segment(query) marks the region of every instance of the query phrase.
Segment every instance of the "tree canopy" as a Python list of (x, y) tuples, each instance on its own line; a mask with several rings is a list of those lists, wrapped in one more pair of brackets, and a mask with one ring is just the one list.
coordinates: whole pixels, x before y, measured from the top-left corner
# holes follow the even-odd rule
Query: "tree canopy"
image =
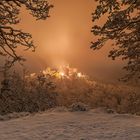
[(35, 45), (33, 43), (31, 34), (23, 32), (23, 31), (16, 29), (13, 28), (12, 25), (17, 24), (20, 22), (19, 16), (20, 10), (21, 7), (23, 6), (27, 7), (25, 8), (30, 11), (30, 14), (38, 20), (44, 20), (48, 18), (49, 16), (49, 11), (53, 6), (49, 4), (46, 0), (0, 0), (0, 55), (2, 56), (6, 56), (9, 58), (8, 61), (7, 66), (9, 67), (13, 65), (15, 61), (19, 61), (24, 60), (22, 57), (17, 55), (16, 50), (17, 47), (24, 46), (28, 49), (30, 49), (30, 47), (33, 51), (35, 49)]
[[(135, 78), (136, 79), (140, 79), (140, 0), (95, 0), (99, 3), (98, 4), (95, 11), (92, 13), (94, 25), (92, 29), (93, 34), (98, 37), (97, 41), (93, 42), (91, 48), (95, 50), (97, 50), (103, 47), (105, 43), (109, 40), (112, 40), (112, 45), (113, 49), (110, 51), (109, 55), (113, 60), (119, 57), (120, 57), (128, 62), (126, 66), (124, 66), (124, 69), (127, 70), (127, 73), (123, 80), (127, 80)], [(107, 17), (107, 19), (105, 23), (101, 25), (96, 25), (96, 20), (100, 20), (103, 17)]]

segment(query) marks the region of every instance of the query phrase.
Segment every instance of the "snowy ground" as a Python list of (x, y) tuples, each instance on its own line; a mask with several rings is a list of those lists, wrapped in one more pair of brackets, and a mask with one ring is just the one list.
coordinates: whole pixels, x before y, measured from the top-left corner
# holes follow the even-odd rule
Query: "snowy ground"
[(0, 121), (0, 140), (140, 140), (140, 117), (136, 116), (129, 115), (109, 114), (99, 109), (95, 109), (87, 112), (79, 112), (55, 111), (51, 111), (34, 115), (32, 115), (7, 121)]

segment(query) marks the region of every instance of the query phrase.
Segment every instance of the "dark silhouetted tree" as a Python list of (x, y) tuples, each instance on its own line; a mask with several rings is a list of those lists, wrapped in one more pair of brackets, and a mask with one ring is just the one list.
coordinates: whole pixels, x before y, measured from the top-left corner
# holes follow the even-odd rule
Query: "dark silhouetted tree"
[(29, 10), (31, 15), (37, 19), (38, 20), (44, 20), (49, 17), (49, 11), (53, 6), (49, 4), (46, 0), (0, 0), (0, 55), (2, 56), (6, 56), (9, 58), (7, 62), (7, 67), (11, 67), (14, 63), (15, 61), (19, 61), (24, 60), (22, 57), (17, 55), (16, 50), (17, 47), (24, 46), (28, 49), (32, 48), (34, 51), (35, 47), (33, 43), (31, 34), (23, 32), (24, 31), (18, 30), (13, 28), (12, 25), (17, 24), (20, 22), (19, 18), (20, 8), (23, 6), (25, 6), (27, 10)]
[[(92, 15), (93, 15), (93, 22), (95, 22), (95, 23), (92, 29), (93, 34), (99, 38), (96, 42), (92, 42), (92, 46), (90, 47), (96, 50), (101, 49), (108, 40), (112, 40), (112, 46), (114, 46), (112, 50), (110, 51), (109, 56), (110, 57), (114, 60), (116, 58), (121, 56), (122, 60), (127, 60), (128, 62), (126, 66), (124, 66), (124, 69), (127, 70), (126, 76), (122, 79), (127, 80), (135, 78), (136, 80), (140, 79), (140, 0), (96, 0), (98, 3), (96, 9)], [(95, 24), (97, 24), (95, 21), (100, 19), (103, 17), (107, 17), (107, 19), (105, 23), (100, 26)]]

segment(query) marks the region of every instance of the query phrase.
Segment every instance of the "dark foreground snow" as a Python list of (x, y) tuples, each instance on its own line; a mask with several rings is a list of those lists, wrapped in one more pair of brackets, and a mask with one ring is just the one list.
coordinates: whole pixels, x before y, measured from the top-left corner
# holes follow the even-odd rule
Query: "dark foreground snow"
[(73, 112), (61, 111), (55, 110), (57, 111), (51, 111), (34, 115), (31, 115), (24, 117), (7, 121), (0, 121), (0, 140), (140, 140), (140, 117), (136, 116), (129, 115), (109, 114), (99, 109), (89, 111), (85, 112)]

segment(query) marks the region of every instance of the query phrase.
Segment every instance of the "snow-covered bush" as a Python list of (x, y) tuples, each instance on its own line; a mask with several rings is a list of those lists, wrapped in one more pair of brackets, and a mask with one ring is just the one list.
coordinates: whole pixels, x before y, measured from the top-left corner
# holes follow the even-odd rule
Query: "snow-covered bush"
[(19, 74), (15, 73), (11, 74), (13, 75), (9, 75), (8, 79), (3, 79), (7, 82), (3, 82), (0, 94), (0, 114), (4, 115), (5, 114), (15, 112), (34, 112), (43, 111), (49, 108), (51, 108), (57, 106), (57, 99), (56, 101), (57, 94), (55, 90), (55, 86), (54, 85), (50, 79), (44, 79), (39, 75), (35, 78), (29, 77), (31, 78), (21, 77)]
[(71, 112), (76, 111), (88, 111), (89, 109), (89, 108), (86, 104), (79, 102), (75, 102), (77, 103), (73, 103), (70, 107), (70, 111), (73, 111)]

